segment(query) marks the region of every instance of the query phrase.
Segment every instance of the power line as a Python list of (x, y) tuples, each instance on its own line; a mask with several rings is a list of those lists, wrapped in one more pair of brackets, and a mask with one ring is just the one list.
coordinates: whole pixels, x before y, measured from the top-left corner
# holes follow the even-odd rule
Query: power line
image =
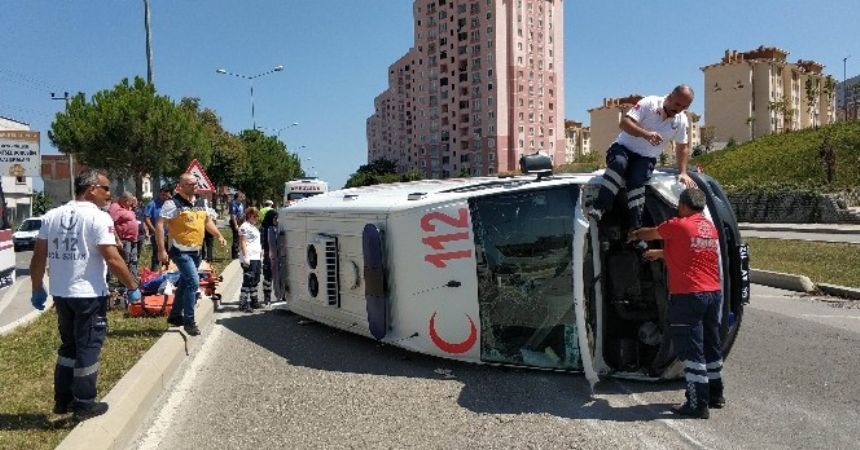
[(63, 89), (58, 88), (48, 83), (31, 76), (15, 71), (0, 67), (0, 74), (9, 81), (23, 86), (27, 86), (39, 91), (45, 92), (58, 91), (63, 91)]

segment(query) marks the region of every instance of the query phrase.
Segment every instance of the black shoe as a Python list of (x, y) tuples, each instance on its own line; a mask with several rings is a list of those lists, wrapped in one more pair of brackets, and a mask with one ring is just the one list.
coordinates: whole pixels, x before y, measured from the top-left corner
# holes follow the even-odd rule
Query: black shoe
[(197, 325), (196, 323), (191, 323), (183, 326), (183, 327), (187, 334), (191, 336), (197, 336), (201, 334), (200, 330)]
[(709, 419), (709, 411), (707, 407), (699, 409), (692, 408), (687, 402), (683, 404), (672, 408), (672, 412), (676, 414), (693, 418), (704, 419)]
[(74, 408), (73, 415), (74, 419), (78, 421), (82, 421), (105, 414), (109, 408), (108, 404), (104, 402), (95, 402), (84, 407), (76, 405)]
[(183, 324), (183, 320), (181, 316), (172, 316), (172, 315), (167, 317), (167, 323), (171, 326), (182, 326)]
[(722, 395), (718, 395), (720, 396), (712, 396), (710, 400), (709, 401), (709, 408), (720, 409), (724, 407), (726, 403), (725, 397)]
[(261, 307), (261, 305), (260, 304), (256, 302), (252, 302), (250, 306), (251, 309), (260, 309)]
[(72, 411), (73, 407), (73, 401), (66, 402), (55, 402), (52, 411), (55, 414), (66, 414)]

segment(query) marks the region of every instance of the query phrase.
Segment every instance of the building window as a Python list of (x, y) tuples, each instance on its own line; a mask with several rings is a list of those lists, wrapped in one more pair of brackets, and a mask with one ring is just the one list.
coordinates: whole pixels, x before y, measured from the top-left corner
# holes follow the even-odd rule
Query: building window
[(26, 183), (26, 178), (21, 176), (16, 176), (15, 178), (16, 184), (21, 185), (25, 185)]

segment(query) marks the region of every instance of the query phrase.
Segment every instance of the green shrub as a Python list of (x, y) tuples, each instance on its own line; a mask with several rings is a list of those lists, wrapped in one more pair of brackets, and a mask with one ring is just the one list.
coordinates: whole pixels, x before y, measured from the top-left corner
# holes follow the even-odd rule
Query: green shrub
[[(714, 177), (729, 191), (778, 191), (795, 190), (819, 192), (832, 192), (860, 186), (860, 121), (838, 123), (815, 129), (807, 129), (789, 133), (768, 135), (734, 147), (702, 155), (692, 159), (691, 166), (700, 164), (706, 173)], [(827, 168), (818, 154), (826, 135), (829, 139), (836, 156), (835, 173), (832, 182), (827, 182)]]

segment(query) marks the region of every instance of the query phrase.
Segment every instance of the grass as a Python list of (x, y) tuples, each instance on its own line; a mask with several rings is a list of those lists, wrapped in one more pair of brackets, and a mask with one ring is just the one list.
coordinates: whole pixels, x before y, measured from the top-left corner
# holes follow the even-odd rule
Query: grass
[(832, 243), (790, 240), (753, 238), (745, 238), (750, 246), (750, 256), (751, 266), (756, 269), (806, 275), (814, 282), (820, 282), (852, 287), (860, 287), (860, 245), (847, 243)]
[[(729, 190), (775, 190), (812, 189), (818, 191), (832, 192), (860, 185), (860, 120), (837, 123), (819, 128), (767, 135), (734, 147), (710, 153), (694, 158), (692, 165), (701, 164), (707, 174), (711, 175)], [(836, 154), (835, 177), (832, 183), (827, 183), (825, 167), (819, 155), (819, 149), (826, 135)]]
[[(50, 412), (53, 405), (53, 374), (59, 340), (56, 312), (52, 309), (42, 315), (34, 322), (0, 338), (0, 420), (0, 449), (54, 449), (76, 424), (66, 416), (57, 416)], [(108, 337), (102, 349), (98, 382), (98, 396), (103, 397), (155, 342), (167, 328), (165, 318), (129, 318), (121, 311), (115, 310), (108, 313)], [(214, 266), (220, 274), (230, 261), (230, 244), (232, 236), (229, 229), (221, 229), (228, 245), (224, 250), (216, 241)], [(148, 265), (151, 248), (145, 247), (140, 260), (144, 265)]]

